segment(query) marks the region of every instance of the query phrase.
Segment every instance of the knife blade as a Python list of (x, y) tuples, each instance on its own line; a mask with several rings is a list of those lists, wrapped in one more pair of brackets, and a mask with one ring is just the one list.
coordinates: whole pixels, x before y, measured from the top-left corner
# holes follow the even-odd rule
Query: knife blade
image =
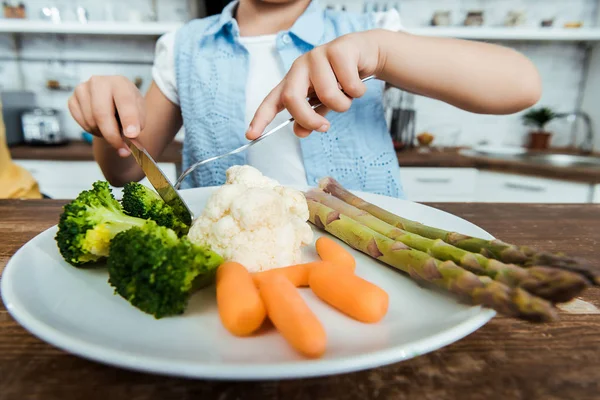
[(191, 225), (193, 218), (192, 212), (154, 160), (144, 147), (137, 140), (128, 138), (123, 135), (123, 139), (129, 148), (134, 158), (143, 171), (147, 178), (159, 195), (168, 205), (172, 207), (176, 215), (186, 224)]

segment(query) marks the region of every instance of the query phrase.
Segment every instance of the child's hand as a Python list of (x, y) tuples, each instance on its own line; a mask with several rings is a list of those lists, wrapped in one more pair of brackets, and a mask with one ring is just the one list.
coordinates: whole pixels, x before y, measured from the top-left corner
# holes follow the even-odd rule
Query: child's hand
[[(314, 130), (321, 132), (329, 130), (329, 122), (324, 116), (330, 109), (341, 113), (349, 109), (353, 98), (361, 97), (367, 89), (360, 77), (376, 74), (380, 63), (379, 50), (376, 38), (377, 31), (348, 34), (314, 49), (298, 58), (280, 84), (273, 89), (258, 108), (246, 134), (248, 139), (254, 139), (263, 134), (266, 127), (280, 111), (286, 108), (295, 119), (294, 130), (299, 137), (307, 136)], [(315, 95), (324, 104), (313, 111), (307, 98)]]
[(120, 76), (108, 76), (104, 77), (94, 76), (86, 82), (78, 85), (68, 102), (69, 109), (73, 117), (81, 127), (90, 133), (103, 138), (113, 147), (118, 150), (119, 155), (126, 157), (131, 153), (123, 141), (116, 117), (117, 111), (125, 134), (128, 138), (136, 138), (144, 127), (145, 119), (145, 107), (143, 97), (135, 85), (127, 78)]

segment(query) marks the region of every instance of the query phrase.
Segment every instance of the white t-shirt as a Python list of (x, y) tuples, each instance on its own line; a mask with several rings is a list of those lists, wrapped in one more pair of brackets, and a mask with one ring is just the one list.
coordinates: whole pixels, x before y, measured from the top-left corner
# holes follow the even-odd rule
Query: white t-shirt
[[(294, 135), (292, 123), (277, 133), (257, 144), (247, 150), (247, 163), (261, 171), (265, 175), (285, 185), (307, 185), (306, 173), (303, 161), (299, 138)], [(246, 90), (245, 123), (249, 124), (255, 112), (263, 100), (274, 87), (281, 82), (286, 72), (277, 51), (276, 44), (276, 35), (266, 35), (253, 37), (240, 37), (240, 41), (246, 48), (249, 54), (249, 67)], [(155, 83), (166, 97), (175, 104), (179, 105), (175, 67), (175, 57), (174, 52), (176, 32), (171, 32), (162, 36), (157, 42), (155, 60), (152, 72)], [(394, 9), (386, 12), (375, 13), (375, 27), (396, 31), (401, 31), (402, 25), (398, 11)], [(265, 132), (290, 118), (290, 114), (284, 109), (267, 128)]]

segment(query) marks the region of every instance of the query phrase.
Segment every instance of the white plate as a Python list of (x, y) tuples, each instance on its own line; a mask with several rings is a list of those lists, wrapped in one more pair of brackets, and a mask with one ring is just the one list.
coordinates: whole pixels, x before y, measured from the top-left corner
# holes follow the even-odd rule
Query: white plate
[(479, 145), (481, 146), (476, 146), (471, 149), (477, 152), (493, 155), (520, 155), (526, 153), (528, 149), (521, 147), (494, 146), (490, 145)]
[[(495, 315), (495, 311), (459, 304), (450, 296), (421, 288), (403, 274), (376, 262), (361, 253), (355, 252), (358, 274), (382, 287), (390, 296), (389, 312), (381, 323), (370, 325), (362, 324), (346, 317), (321, 302), (306, 288), (301, 292), (324, 325), (328, 336), (328, 347), (323, 359), (307, 360), (297, 355), (272, 328), (252, 338), (234, 338), (219, 323), (213, 287), (193, 296), (189, 308), (183, 316), (157, 320), (139, 311), (113, 292), (107, 281), (106, 270), (78, 270), (62, 260), (53, 238), (57, 229), (53, 227), (34, 238), (17, 252), (5, 268), (1, 283), (2, 298), (10, 314), (22, 325), (39, 338), (59, 348), (86, 358), (120, 367), (156, 373), (189, 377), (238, 380), (295, 378), (328, 375), (371, 368), (404, 360), (432, 351), (456, 341), (478, 329)], [(476, 226), (453, 215), (419, 204), (381, 196), (360, 193), (365, 199), (409, 218), (467, 234), (488, 238), (493, 237)], [(199, 213), (214, 188), (184, 190), (183, 195), (195, 213)], [(306, 250), (306, 262), (317, 258), (312, 246)]]

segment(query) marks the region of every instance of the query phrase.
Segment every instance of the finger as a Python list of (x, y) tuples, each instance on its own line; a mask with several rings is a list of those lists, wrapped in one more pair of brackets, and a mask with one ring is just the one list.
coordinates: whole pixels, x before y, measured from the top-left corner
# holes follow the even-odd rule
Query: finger
[(257, 109), (246, 133), (247, 139), (254, 140), (263, 134), (265, 129), (273, 120), (278, 113), (282, 111), (284, 107), (280, 100), (283, 82), (275, 87), (266, 97)]
[(115, 109), (111, 87), (106, 80), (99, 80), (92, 78), (90, 81), (90, 92), (94, 94), (91, 98), (91, 106), (94, 118), (103, 138), (113, 147), (118, 150), (125, 147), (115, 115)]
[(315, 130), (323, 132), (327, 130), (329, 126), (329, 122), (325, 118), (314, 111), (306, 99), (308, 93), (311, 85), (307, 71), (302, 69), (296, 69), (294, 73), (291, 72), (286, 79), (286, 83), (282, 91), (281, 100), (284, 106), (294, 118), (297, 124), (306, 129), (313, 131)]
[[(295, 123), (293, 129), (297, 137), (304, 138), (308, 136), (313, 132), (310, 130), (302, 127), (296, 123)], [(324, 116), (331, 110), (325, 106), (321, 106), (315, 109), (315, 111), (320, 115)]]
[(87, 123), (86, 123), (80, 106), (75, 95), (74, 95), (69, 98), (68, 103), (68, 107), (71, 114), (74, 120), (87, 132), (91, 133), (91, 130)]
[(141, 121), (138, 102), (138, 94), (130, 82), (120, 83), (122, 82), (118, 82), (113, 85), (113, 92), (114, 102), (125, 136), (132, 138), (136, 138), (139, 134), (141, 130)]
[(74, 92), (75, 97), (79, 106), (80, 111), (85, 124), (87, 125), (87, 131), (97, 136), (101, 136), (101, 134), (98, 130), (93, 115), (91, 104), (91, 98), (89, 90), (89, 86), (86, 82), (86, 84), (78, 85)]
[(345, 112), (351, 107), (351, 99), (343, 93), (338, 85), (338, 81), (330, 63), (324, 52), (312, 51), (310, 58), (310, 79), (314, 88), (316, 95), (325, 106), (337, 112)]
[(352, 62), (348, 62), (348, 56), (343, 57), (339, 52), (345, 52), (344, 48), (332, 46), (328, 51), (328, 57), (338, 82), (345, 93), (352, 98), (358, 98), (363, 96), (367, 89), (365, 84), (361, 80), (358, 69), (358, 56), (352, 56)]

